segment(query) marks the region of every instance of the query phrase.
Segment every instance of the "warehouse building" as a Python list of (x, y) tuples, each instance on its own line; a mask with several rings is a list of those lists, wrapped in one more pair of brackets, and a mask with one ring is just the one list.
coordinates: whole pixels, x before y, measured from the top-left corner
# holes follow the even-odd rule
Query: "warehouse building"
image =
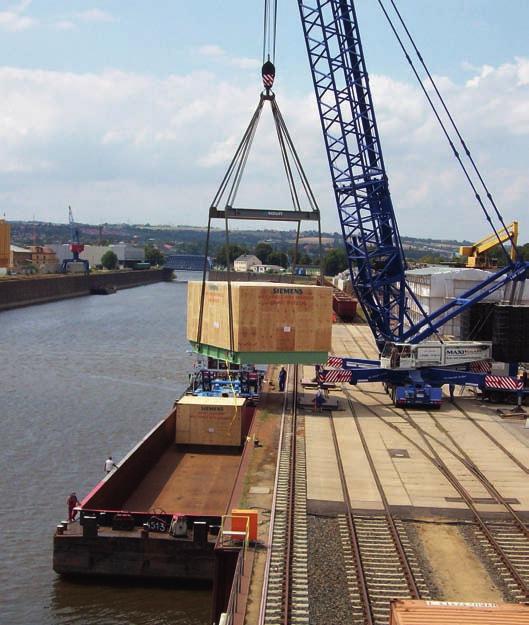
[[(429, 266), (406, 271), (406, 276), (408, 284), (425, 312), (429, 314), (457, 298), (473, 287), (478, 285), (490, 276), (492, 272), (471, 268), (457, 268), (445, 266)], [(446, 336), (452, 336), (457, 339), (461, 337), (461, 317), (456, 316), (441, 327), (439, 332)], [(416, 302), (409, 298), (410, 317), (413, 323), (420, 321), (423, 317)], [(503, 299), (503, 289), (500, 289), (483, 300), (489, 302), (497, 302)]]
[[(85, 245), (83, 252), (80, 253), (80, 258), (89, 262), (90, 267), (95, 267), (101, 264), (101, 260), (104, 254), (109, 250), (114, 252), (118, 259), (118, 263), (119, 267), (124, 268), (131, 267), (138, 262), (143, 262), (145, 258), (144, 248), (130, 245), (125, 243), (119, 243), (107, 246), (93, 245)], [(54, 250), (60, 263), (64, 260), (72, 257), (72, 253), (69, 249), (69, 244), (49, 245)]]

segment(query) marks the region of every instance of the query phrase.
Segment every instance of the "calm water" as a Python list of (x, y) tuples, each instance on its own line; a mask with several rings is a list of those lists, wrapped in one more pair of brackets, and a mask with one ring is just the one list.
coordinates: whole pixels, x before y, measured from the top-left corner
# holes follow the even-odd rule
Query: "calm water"
[(103, 476), (103, 463), (109, 453), (119, 460), (170, 408), (173, 401), (184, 389), (192, 356), (186, 352), (185, 329), (185, 283), (163, 283), (118, 292), (109, 296), (92, 296), (0, 313), (0, 358), (2, 363), (0, 387), (0, 623), (7, 625), (68, 625), (76, 623), (90, 625), (184, 625), (209, 623), (210, 589), (169, 588), (63, 581), (52, 570), (52, 537), (55, 525), (66, 516), (66, 498), (73, 489), (81, 499)]

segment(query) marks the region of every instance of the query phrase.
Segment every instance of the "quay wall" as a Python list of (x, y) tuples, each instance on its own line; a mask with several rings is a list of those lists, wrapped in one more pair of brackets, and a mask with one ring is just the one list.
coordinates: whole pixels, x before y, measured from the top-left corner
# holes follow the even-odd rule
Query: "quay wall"
[(26, 306), (82, 296), (90, 294), (91, 289), (105, 287), (114, 286), (118, 289), (130, 288), (158, 282), (171, 280), (173, 270), (168, 270), (163, 269), (131, 270), (124, 270), (90, 274), (61, 274), (45, 276), (34, 276), (0, 280), (0, 311)]

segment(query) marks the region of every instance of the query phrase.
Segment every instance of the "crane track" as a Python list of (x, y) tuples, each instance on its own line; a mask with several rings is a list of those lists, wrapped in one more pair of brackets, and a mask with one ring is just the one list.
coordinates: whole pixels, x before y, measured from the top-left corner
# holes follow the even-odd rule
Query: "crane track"
[(384, 507), (384, 512), (371, 515), (353, 513), (344, 469), (333, 417), (331, 413), (330, 420), (331, 430), (345, 505), (345, 514), (338, 516), (341, 542), (344, 555), (348, 589), (355, 625), (381, 625), (389, 622), (390, 600), (394, 598), (429, 598), (429, 591), (402, 523), (394, 519), (352, 403), (350, 401), (349, 407), (354, 418)]
[(280, 443), (280, 453), (277, 467), (275, 491), (271, 524), (271, 546), (267, 562), (263, 592), (262, 609), (259, 622), (263, 625), (276, 625), (294, 623), (301, 625), (309, 625), (308, 570), (308, 538), (306, 504), (306, 473), (303, 417), (297, 412), (298, 366), (289, 367), (289, 379), (292, 371), (292, 403), (288, 411), (286, 390)]

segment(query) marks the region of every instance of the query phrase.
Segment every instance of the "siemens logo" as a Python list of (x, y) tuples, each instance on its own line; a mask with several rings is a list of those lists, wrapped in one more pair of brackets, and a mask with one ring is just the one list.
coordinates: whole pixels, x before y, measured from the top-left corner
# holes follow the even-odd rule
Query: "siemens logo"
[(274, 288), (273, 290), (273, 294), (284, 294), (295, 295), (299, 295), (303, 294), (303, 290), (300, 288)]

